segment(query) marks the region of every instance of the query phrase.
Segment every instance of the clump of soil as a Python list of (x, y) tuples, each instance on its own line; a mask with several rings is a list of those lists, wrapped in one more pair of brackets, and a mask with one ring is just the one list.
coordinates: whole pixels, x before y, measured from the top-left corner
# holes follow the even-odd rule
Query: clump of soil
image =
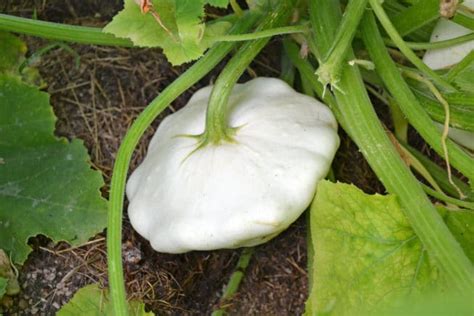
[[(43, 56), (37, 66), (48, 85), (51, 101), (58, 119), (56, 133), (61, 136), (83, 139), (90, 153), (92, 166), (102, 172), (108, 186), (116, 152), (128, 128), (140, 112), (168, 85), (185, 70), (187, 66), (172, 68), (158, 49), (130, 49), (70, 44), (80, 58), (79, 66), (75, 67), (75, 56), (61, 49), (54, 50)], [(159, 314), (209, 314), (218, 303), (223, 289), (238, 259), (240, 250), (225, 250), (209, 252), (196, 252), (180, 255), (169, 255), (154, 252), (147, 242), (135, 233), (125, 216), (123, 233), (125, 277), (130, 298), (140, 298), (147, 304), (147, 308)], [(104, 235), (98, 235), (83, 247), (71, 248), (66, 244), (53, 245), (41, 236), (31, 241), (34, 250), (20, 272), (21, 294), (7, 302), (7, 314), (52, 315), (71, 298), (76, 290), (87, 284), (96, 283), (107, 287), (107, 271)], [(236, 315), (293, 315), (302, 313), (307, 295), (305, 215), (288, 229), (269, 243), (257, 248), (238, 293), (229, 303), (229, 313)], [(122, 0), (49, 1), (15, 0), (0, 4), (0, 12), (29, 17), (36, 11), (38, 19), (78, 25), (104, 26), (121, 7)], [(351, 182), (368, 192), (384, 192), (382, 187), (353, 143), (341, 131), (342, 143), (334, 164), (335, 175), (339, 181)], [(180, 97), (158, 118), (139, 144), (131, 165), (132, 171), (143, 158), (149, 139), (162, 118), (183, 106), (195, 90), (208, 84), (216, 77), (223, 64)], [(280, 47), (276, 39), (255, 61), (245, 79), (255, 74), (262, 76), (279, 76), (279, 57), (275, 53)], [(25, 37), (32, 53), (49, 42), (39, 39)], [(107, 185), (103, 191), (105, 197), (108, 193)]]

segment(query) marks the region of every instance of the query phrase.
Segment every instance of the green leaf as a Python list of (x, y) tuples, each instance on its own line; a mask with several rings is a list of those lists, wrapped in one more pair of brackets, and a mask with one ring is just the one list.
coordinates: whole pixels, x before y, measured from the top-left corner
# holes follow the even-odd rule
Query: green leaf
[(0, 73), (11, 72), (18, 72), (18, 68), (24, 59), (24, 55), (27, 50), (26, 44), (17, 37), (10, 33), (4, 32), (0, 32)]
[[(131, 39), (136, 46), (145, 47), (161, 47), (168, 59), (174, 66), (197, 59), (203, 55), (204, 51), (208, 48), (212, 41), (202, 41), (205, 35), (206, 25), (202, 21), (204, 14), (204, 5), (208, 2), (217, 5), (222, 5), (227, 1), (217, 0), (212, 1), (196, 0), (169, 0), (153, 1), (153, 9), (159, 16), (161, 21), (165, 28), (163, 28), (151, 12), (143, 14), (134, 0), (124, 0), (124, 9), (115, 16), (113, 20), (104, 28), (104, 32), (111, 33), (118, 37), (127, 38)], [(220, 28), (221, 35), (228, 29)], [(216, 27), (212, 31), (216, 33)]]
[(0, 277), (0, 299), (5, 295), (8, 282), (8, 279), (7, 279)]
[(26, 44), (19, 38), (10, 33), (0, 31), (0, 74), (9, 74), (22, 79), (23, 81), (32, 85), (45, 86), (45, 85), (39, 73), (38, 69), (31, 67), (25, 67), (20, 74), (20, 67), (25, 60), (25, 54), (27, 50)]
[(49, 102), (49, 95), (23, 83), (18, 78), (0, 74), (0, 247), (8, 252), (13, 262), (22, 264), (31, 250), (27, 243), (29, 237), (43, 234), (56, 241), (63, 240), (75, 245), (83, 243), (106, 227), (107, 207), (106, 201), (102, 198), (99, 190), (104, 184), (100, 173), (91, 169), (87, 152), (80, 140), (73, 140), (69, 143), (66, 139), (54, 137), (53, 133), (56, 120)]
[(444, 217), (446, 224), (460, 244), (468, 258), (474, 263), (474, 212), (470, 211), (448, 211)]
[[(58, 311), (57, 316), (81, 316), (85, 315), (92, 316), (104, 316), (113, 315), (112, 310), (112, 305), (109, 300), (108, 295), (108, 291), (105, 289), (101, 289), (95, 284), (88, 285), (78, 290), (70, 301)], [(153, 316), (153, 312), (145, 312), (145, 307), (143, 303), (138, 301), (129, 301), (129, 314), (133, 316)]]
[(464, 57), (460, 62), (450, 69), (448, 73), (444, 75), (449, 81), (452, 84), (458, 87), (460, 90), (470, 94), (472, 94), (474, 90), (474, 51), (472, 51)]
[(425, 0), (423, 1), (419, 1), (408, 8), (399, 14), (393, 17), (392, 22), (402, 37), (403, 36), (410, 33), (435, 20), (439, 17), (439, 0)]
[(437, 315), (441, 316), (443, 315), (470, 316), (474, 315), (474, 305), (471, 297), (464, 297), (459, 295), (459, 293), (444, 293), (441, 295), (428, 295), (420, 299), (415, 300), (408, 298), (401, 303), (398, 307), (383, 312), (382, 315), (387, 316), (430, 316)]
[[(20, 291), (20, 285), (19, 285), (16, 273), (13, 271), (10, 259), (7, 255), (3, 249), (0, 249), (0, 279), (6, 279), (6, 284), (3, 289), (3, 293), (10, 295), (17, 295)], [(0, 288), (0, 292), (2, 291)], [(3, 294), (0, 297), (1, 298)]]
[(205, 2), (210, 5), (215, 7), (226, 8), (228, 6), (229, 2), (229, 0), (206, 0)]
[[(445, 94), (444, 96), (450, 107), (450, 126), (466, 130), (474, 131), (474, 108), (473, 104), (468, 104), (474, 102), (474, 95), (466, 93), (461, 93)], [(429, 92), (413, 88), (413, 92), (428, 114), (437, 122), (444, 123), (445, 115), (445, 111), (441, 103)], [(463, 102), (465, 100), (468, 102)]]
[(311, 208), (310, 224), (315, 256), (312, 271), (312, 291), (307, 304), (307, 310), (312, 310), (314, 314), (341, 315), (360, 315), (375, 314), (397, 303), (402, 298), (409, 294), (415, 296), (435, 287), (438, 280), (438, 272), (430, 260), (401, 210), (395, 196), (368, 195), (352, 185), (323, 181), (318, 186), (316, 197)]

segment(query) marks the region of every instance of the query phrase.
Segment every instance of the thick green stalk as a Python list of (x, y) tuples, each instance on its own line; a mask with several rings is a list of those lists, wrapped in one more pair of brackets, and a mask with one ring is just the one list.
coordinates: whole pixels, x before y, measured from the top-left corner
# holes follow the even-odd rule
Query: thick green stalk
[[(441, 134), (433, 124), (431, 119), (428, 114), (424, 111), (420, 103), (407, 84), (404, 80), (400, 72), (386, 50), (384, 45), (383, 40), (374, 23), (370, 23), (366, 21), (362, 30), (362, 36), (370, 56), (376, 67), (376, 71), (408, 120), (416, 129), (420, 134), (433, 148), (439, 155), (444, 156), (443, 145), (441, 139)], [(474, 179), (474, 161), (468, 154), (452, 141), (448, 139), (446, 143), (449, 156), (452, 165), (470, 179)]]
[(396, 45), (412, 64), (414, 65), (421, 71), (432, 79), (434, 83), (447, 90), (448, 91), (457, 91), (454, 87), (442, 78), (434, 71), (419, 59), (416, 55), (406, 44), (386, 14), (383, 8), (379, 2), (379, 0), (369, 0), (369, 1), (374, 12), (387, 33)]
[(319, 81), (324, 85), (329, 84), (336, 87), (339, 80), (342, 65), (344, 64), (349, 49), (356, 32), (357, 28), (365, 10), (368, 0), (351, 0), (349, 2), (335, 37), (334, 42), (328, 52), (324, 55), (325, 57), (323, 62), (318, 69), (316, 73), (319, 77)]
[[(359, 71), (357, 67), (344, 66), (339, 86), (344, 89), (345, 94), (335, 91), (338, 110), (335, 113), (340, 123), (356, 143), (374, 171), (389, 192), (397, 195), (400, 203), (415, 232), (439, 267), (448, 277), (454, 286), (462, 291), (471, 292), (474, 288), (474, 273), (472, 265), (434, 207), (429, 200), (418, 182), (399, 156), (385, 132), (372, 106)], [(331, 36), (336, 29), (340, 18), (338, 1), (316, 0), (309, 2), (311, 22), (315, 25), (315, 34), (320, 51), (328, 50)]]
[[(124, 138), (118, 151), (115, 163), (111, 182), (107, 238), (109, 281), (110, 294), (113, 305), (114, 315), (121, 316), (128, 314), (123, 275), (121, 255), (121, 247), (122, 241), (121, 236), (123, 203), (126, 179), (130, 161), (134, 150), (140, 138), (156, 117), (175, 99), (209, 72), (231, 51), (235, 44), (231, 43), (220, 43), (215, 46), (204, 56), (164, 90), (148, 106), (139, 116), (130, 128)], [(232, 33), (239, 33), (248, 31), (256, 20), (257, 16), (253, 14), (247, 14), (239, 20), (233, 28)]]
[[(262, 38), (243, 44), (242, 46), (228, 63), (217, 79), (214, 86), (210, 97), (206, 115), (206, 127), (201, 139), (201, 146), (211, 143), (216, 144), (222, 141), (232, 141), (232, 137), (234, 130), (228, 126), (228, 101), (233, 88), (237, 81), (248, 66), (268, 42), (270, 38)], [(287, 21), (292, 11), (294, 1), (280, 1), (278, 5), (271, 14), (267, 14), (256, 31), (261, 31), (279, 26)]]
[(36, 36), (48, 39), (78, 43), (98, 45), (119, 46), (132, 47), (133, 45), (131, 41), (127, 39), (118, 38), (111, 34), (103, 33), (101, 28), (78, 26), (35, 20), (8, 15), (0, 14), (0, 30)]

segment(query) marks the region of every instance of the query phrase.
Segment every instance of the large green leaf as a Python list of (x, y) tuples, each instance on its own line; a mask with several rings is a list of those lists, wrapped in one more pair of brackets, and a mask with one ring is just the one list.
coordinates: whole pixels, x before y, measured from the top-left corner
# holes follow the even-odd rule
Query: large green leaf
[(99, 189), (104, 184), (100, 173), (91, 169), (88, 163), (89, 157), (81, 141), (75, 140), (69, 142), (63, 138), (58, 138), (53, 135), (55, 119), (49, 100), (49, 95), (20, 81), (16, 76), (0, 75), (0, 247), (10, 253), (13, 263), (23, 263), (31, 249), (27, 244), (28, 238), (42, 233), (56, 241), (63, 240), (75, 245), (82, 243), (95, 234), (103, 230), (106, 224), (106, 202), (101, 196)]
[[(95, 283), (91, 285), (88, 285), (82, 288), (75, 294), (71, 300), (58, 311), (57, 316), (104, 316), (113, 315), (112, 308), (108, 296), (108, 291), (100, 289)], [(138, 301), (129, 301), (129, 314), (133, 316), (153, 316), (154, 314), (150, 312), (145, 312), (144, 304)]]
[(439, 273), (430, 260), (401, 210), (395, 196), (367, 195), (352, 185), (323, 181), (319, 184), (316, 197), (311, 208), (310, 220), (314, 259), (311, 269), (313, 277), (311, 294), (306, 309), (314, 314), (341, 315), (360, 315), (375, 314), (397, 303), (407, 295), (416, 296), (437, 287)]
[[(118, 37), (127, 38), (131, 39), (136, 46), (145, 47), (161, 47), (168, 59), (174, 66), (197, 59), (202, 56), (204, 52), (213, 41), (203, 40), (206, 35), (206, 26), (202, 19), (204, 15), (204, 5), (207, 3), (217, 6), (223, 6), (229, 1), (217, 0), (167, 0), (153, 1), (153, 9), (159, 16), (161, 21), (165, 28), (160, 25), (155, 16), (150, 12), (143, 14), (139, 6), (135, 0), (124, 0), (124, 9), (115, 16), (113, 20), (104, 28), (104, 32), (111, 33)], [(227, 31), (226, 24), (219, 24), (218, 33), (222, 34)], [(215, 26), (213, 30), (214, 35), (217, 31)]]

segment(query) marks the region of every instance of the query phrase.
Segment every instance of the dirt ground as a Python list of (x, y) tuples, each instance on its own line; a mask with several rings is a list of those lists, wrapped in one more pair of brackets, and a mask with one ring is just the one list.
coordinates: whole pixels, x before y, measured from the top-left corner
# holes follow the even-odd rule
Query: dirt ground
[[(187, 67), (172, 68), (157, 49), (131, 49), (78, 45), (70, 45), (80, 58), (79, 68), (74, 66), (75, 56), (62, 49), (53, 50), (41, 57), (37, 64), (44, 79), (57, 117), (57, 134), (70, 138), (77, 137), (83, 139), (89, 151), (93, 167), (101, 170), (108, 186), (115, 155), (126, 130), (143, 108)], [(124, 223), (124, 257), (127, 287), (130, 298), (142, 298), (148, 309), (158, 314), (187, 315), (209, 314), (218, 302), (224, 286), (238, 259), (240, 250), (225, 250), (209, 252), (196, 252), (180, 255), (168, 255), (155, 252), (131, 227), (125, 214)], [(78, 288), (91, 283), (107, 286), (105, 237), (101, 233), (84, 246), (72, 249), (66, 244), (54, 245), (41, 236), (30, 241), (34, 250), (20, 272), (21, 295), (4, 302), (8, 310), (6, 315), (51, 315), (70, 299)], [(306, 227), (304, 215), (291, 228), (270, 242), (257, 248), (238, 293), (229, 303), (229, 312), (233, 315), (294, 315), (303, 313), (307, 293), (306, 250)], [(29, 17), (36, 13), (38, 19), (78, 25), (103, 26), (121, 9), (122, 0), (14, 0), (0, 0), (0, 12)], [(334, 164), (334, 172), (339, 181), (354, 183), (368, 193), (383, 192), (383, 188), (374, 176), (353, 143), (341, 132), (342, 142)], [(210, 83), (218, 73), (218, 68), (183, 95), (157, 119), (140, 144), (132, 163), (132, 170), (143, 158), (149, 139), (162, 118), (183, 106), (195, 90)], [(272, 43), (273, 48), (263, 52), (250, 68), (259, 76), (279, 76), (279, 56), (275, 55), (280, 42), (276, 38)], [(47, 41), (24, 36), (32, 52), (47, 45)], [(243, 80), (254, 74), (248, 72)], [(102, 193), (107, 196), (107, 186)]]

